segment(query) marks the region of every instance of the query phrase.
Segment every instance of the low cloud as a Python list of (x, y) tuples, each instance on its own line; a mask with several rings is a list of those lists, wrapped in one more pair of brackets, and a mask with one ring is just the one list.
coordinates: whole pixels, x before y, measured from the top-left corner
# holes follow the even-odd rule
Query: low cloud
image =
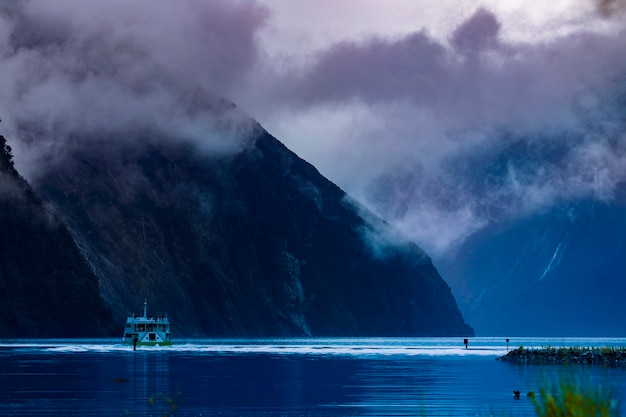
[(626, 67), (624, 32), (609, 35), (591, 32), (576, 33), (539, 44), (507, 43), (499, 39), (500, 24), (495, 16), (486, 10), (480, 9), (452, 33), (448, 44), (436, 40), (421, 30), (397, 40), (374, 38), (361, 42), (348, 42), (337, 44), (320, 53), (310, 67), (294, 75), (284, 87), (283, 96), (284, 102), (310, 106), (355, 100), (374, 105), (405, 101), (415, 107), (430, 109), (448, 125), (455, 119), (459, 127), (483, 129), (508, 127), (567, 127), (579, 123), (579, 113), (614, 87), (614, 81)]
[[(162, 0), (108, 0), (8, 1), (0, 1), (0, 110), (3, 134), (12, 142), (17, 167), (27, 178), (35, 175), (42, 156), (64, 152), (71, 131), (103, 132), (149, 127), (194, 140), (215, 153), (238, 149), (237, 137), (244, 136), (254, 124), (227, 100), (231, 99), (347, 192), (434, 255), (444, 255), (471, 234), (493, 222), (524, 216), (581, 198), (614, 200), (616, 191), (626, 180), (626, 98), (626, 33), (624, 0), (599, 0), (580, 9), (595, 7), (594, 14), (572, 13), (560, 31), (558, 21), (550, 20), (550, 36), (505, 36), (510, 24), (486, 6), (466, 15), (447, 35), (433, 35), (421, 27), (403, 34), (362, 34), (337, 42), (299, 50), (296, 58), (280, 51), (280, 42), (264, 46), (272, 29), (272, 11), (257, 0)], [(378, 6), (372, 1), (362, 12)]]
[[(608, 22), (589, 15), (589, 28), (542, 40), (525, 42), (502, 39), (503, 21), (483, 7), (455, 28), (444, 42), (421, 30), (399, 38), (372, 37), (358, 41), (341, 42), (319, 52), (309, 66), (285, 77), (288, 81), (275, 90), (280, 116), (291, 121), (298, 129), (278, 124), (280, 130), (292, 137), (304, 136), (312, 143), (302, 143), (302, 149), (314, 156), (313, 162), (332, 179), (435, 256), (447, 253), (471, 234), (491, 223), (540, 212), (553, 206), (585, 198), (612, 200), (618, 186), (626, 180), (625, 118), (626, 110), (626, 32), (620, 19)], [(315, 138), (305, 133), (319, 123), (327, 123), (334, 138)], [(314, 141), (333, 142), (332, 152), (321, 154)], [(331, 115), (339, 108), (344, 115), (341, 119)]]
[(243, 80), (256, 63), (258, 50), (256, 34), (268, 18), (268, 10), (253, 2), (220, 0), (208, 2), (193, 0), (153, 2), (149, 1), (95, 0), (87, 4), (78, 0), (43, 1), (0, 2), (0, 105), (6, 135), (14, 140), (17, 166), (27, 175), (32, 174), (36, 161), (46, 153), (63, 152), (68, 145), (67, 138), (71, 132), (109, 132), (146, 128), (160, 130), (197, 141), (207, 148), (221, 152), (237, 146), (235, 136), (243, 124), (253, 125), (225, 99), (233, 87)]

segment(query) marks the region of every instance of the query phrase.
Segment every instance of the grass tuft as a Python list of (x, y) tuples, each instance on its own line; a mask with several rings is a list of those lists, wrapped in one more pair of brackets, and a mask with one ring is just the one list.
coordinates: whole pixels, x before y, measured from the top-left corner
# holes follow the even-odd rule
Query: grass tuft
[(574, 382), (565, 381), (560, 383), (556, 388), (548, 389), (540, 389), (540, 395), (532, 397), (538, 417), (615, 417), (619, 416), (619, 411), (618, 402), (612, 392), (605, 389), (601, 386), (581, 386), (581, 384)]

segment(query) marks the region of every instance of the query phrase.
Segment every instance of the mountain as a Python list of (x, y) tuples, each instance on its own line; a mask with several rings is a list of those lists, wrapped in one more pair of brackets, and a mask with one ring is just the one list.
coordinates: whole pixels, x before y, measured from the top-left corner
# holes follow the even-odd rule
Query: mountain
[[(622, 318), (626, 312), (623, 296), (626, 290), (626, 205), (589, 201), (581, 201), (563, 207), (555, 208), (540, 215), (485, 230), (474, 236), (464, 244), (454, 262), (446, 265), (443, 269), (453, 282), (461, 309), (480, 335), (545, 336), (624, 336), (624, 328)], [(462, 285), (457, 281), (460, 277), (472, 284)]]
[(98, 280), (86, 262), (65, 225), (47, 211), (40, 199), (14, 168), (12, 152), (4, 137), (0, 136), (0, 337), (40, 337), (101, 336), (109, 334), (113, 329), (111, 312), (106, 308), (99, 294)]
[(352, 201), (345, 193), (257, 125), (241, 152), (214, 154), (203, 145), (147, 130), (93, 134), (76, 138), (63, 157), (50, 164), (32, 185), (56, 216), (62, 219), (98, 278), (102, 297), (120, 326), (127, 314), (139, 311), (146, 297), (154, 314), (168, 313), (176, 336), (438, 336), (470, 335), (474, 332), (463, 320), (450, 290), (424, 252)]
[[(626, 290), (626, 183), (617, 180), (609, 197), (601, 198), (584, 192), (574, 193), (571, 189), (562, 191), (568, 198), (559, 198), (541, 209), (508, 218), (495, 210), (490, 211), (500, 218), (466, 240), (454, 255), (439, 261), (438, 266), (452, 287), (464, 315), (480, 336), (624, 336), (625, 329), (621, 318), (626, 312), (622, 296)], [(522, 138), (480, 167), (472, 166), (476, 184), (505, 182), (507, 170), (517, 172), (522, 181), (533, 173), (567, 173), (579, 182), (572, 181), (564, 174), (551, 180), (556, 184), (585, 184), (580, 173), (596, 179), (598, 185), (604, 185), (602, 174), (610, 169), (591, 171), (580, 159), (571, 159), (572, 154), (580, 155), (584, 138), (571, 137), (567, 141), (549, 137), (542, 141)], [(617, 160), (624, 146), (619, 138), (605, 140), (607, 153)], [(600, 144), (589, 149), (599, 153)], [(614, 172), (611, 177), (620, 178), (621, 172)]]

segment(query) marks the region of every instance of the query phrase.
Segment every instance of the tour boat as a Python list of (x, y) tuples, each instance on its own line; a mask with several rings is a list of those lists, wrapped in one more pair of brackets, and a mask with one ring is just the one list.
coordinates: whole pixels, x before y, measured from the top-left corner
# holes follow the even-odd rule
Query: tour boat
[(147, 311), (147, 299), (144, 302), (143, 316), (139, 317), (133, 316), (127, 318), (123, 339), (124, 344), (136, 346), (170, 346), (172, 343), (170, 337), (170, 323), (167, 315), (155, 316), (148, 316)]

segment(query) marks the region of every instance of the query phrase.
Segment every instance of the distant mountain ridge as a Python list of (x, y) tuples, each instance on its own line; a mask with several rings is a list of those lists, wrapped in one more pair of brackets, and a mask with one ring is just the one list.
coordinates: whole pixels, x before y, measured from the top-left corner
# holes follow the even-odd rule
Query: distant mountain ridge
[[(494, 216), (502, 218), (469, 238), (456, 251), (455, 256), (438, 261), (438, 266), (452, 287), (465, 317), (480, 336), (549, 336), (556, 337), (597, 336), (625, 336), (622, 318), (626, 311), (622, 296), (626, 290), (626, 188), (619, 162), (624, 154), (624, 143), (619, 136), (607, 136), (606, 141), (589, 149), (604, 155), (606, 165), (583, 164), (584, 159), (571, 158), (573, 150), (579, 155), (583, 154), (580, 145), (585, 143), (586, 137), (572, 137), (566, 140), (556, 137), (535, 138), (521, 137), (506, 149), (484, 159), (488, 162), (472, 166), (477, 192), (480, 193), (480, 184), (505, 181), (508, 169), (516, 171), (522, 179), (536, 172), (557, 173), (546, 177), (557, 185), (545, 184), (555, 191), (553, 199), (527, 213), (509, 218), (493, 209)], [(593, 193), (590, 179), (595, 179), (603, 194)], [(560, 190), (573, 183), (581, 189)]]
[[(458, 302), (467, 319), (473, 324), (480, 335), (541, 336), (563, 337), (567, 336), (624, 337), (624, 327), (621, 318), (626, 312), (623, 296), (626, 290), (626, 205), (589, 201), (580, 202), (551, 210), (541, 215), (486, 230), (468, 240), (459, 252), (458, 258), (441, 268), (457, 289)], [(461, 277), (469, 283), (465, 285), (460, 283)]]
[[(49, 209), (64, 222), (98, 280), (101, 297), (120, 327), (128, 313), (139, 312), (144, 298), (148, 298), (151, 312), (170, 314), (174, 336), (436, 336), (473, 335), (472, 329), (464, 322), (449, 288), (425, 254), (414, 243), (393, 237), (394, 232), (382, 221), (364, 213), (346, 194), (259, 127), (244, 151), (227, 155), (209, 155), (188, 141), (179, 141), (155, 132), (122, 132), (91, 137), (74, 147), (32, 184)], [(382, 241), (368, 240), (368, 235), (381, 237)]]

